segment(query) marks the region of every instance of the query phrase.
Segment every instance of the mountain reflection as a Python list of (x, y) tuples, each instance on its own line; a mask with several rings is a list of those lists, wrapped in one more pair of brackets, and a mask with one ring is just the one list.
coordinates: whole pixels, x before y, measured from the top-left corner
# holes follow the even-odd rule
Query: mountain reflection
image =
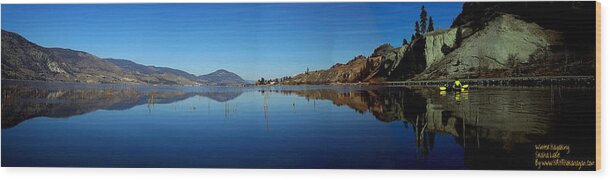
[(225, 102), (234, 99), (243, 93), (239, 91), (221, 92), (200, 92), (178, 91), (145, 91), (137, 89), (126, 89), (106, 87), (107, 88), (84, 88), (58, 87), (42, 87), (30, 86), (19, 84), (5, 84), (3, 81), (2, 94), (2, 128), (11, 128), (26, 120), (38, 117), (43, 117), (64, 118), (89, 113), (100, 109), (109, 110), (125, 110), (140, 105), (147, 104), (150, 111), (155, 104), (167, 104), (184, 100), (194, 96), (200, 96), (208, 98), (218, 102)]

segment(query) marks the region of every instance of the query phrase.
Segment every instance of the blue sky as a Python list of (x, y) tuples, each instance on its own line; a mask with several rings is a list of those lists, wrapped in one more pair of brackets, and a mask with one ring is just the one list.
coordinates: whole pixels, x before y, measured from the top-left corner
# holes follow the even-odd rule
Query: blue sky
[(437, 29), (448, 28), (453, 20), (461, 10), (462, 2), (434, 3), (407, 2), (405, 3), (341, 3), (229, 4), (72, 4), (38, 5), (2, 5), (2, 29), (18, 33), (37, 44), (47, 47), (61, 47), (89, 52), (99, 57), (128, 59), (142, 64), (177, 68), (197, 75), (206, 74), (222, 68), (237, 73), (245, 79), (252, 80), (262, 77), (272, 78), (304, 72), (307, 68), (314, 70), (327, 68), (336, 63), (343, 63), (360, 54), (369, 56), (374, 48), (384, 43), (390, 43), (394, 46), (400, 46), (403, 37), (409, 39), (414, 30), (414, 22), (419, 19), (420, 6), (425, 5), (429, 15), (433, 17)]

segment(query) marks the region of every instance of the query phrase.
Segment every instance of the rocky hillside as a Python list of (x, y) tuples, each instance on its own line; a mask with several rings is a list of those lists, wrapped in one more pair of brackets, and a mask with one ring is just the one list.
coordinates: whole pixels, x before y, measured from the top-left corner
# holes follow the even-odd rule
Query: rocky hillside
[[(542, 76), (593, 75), (595, 71), (595, 2), (466, 2), (461, 13), (457, 16), (450, 28), (428, 32), (415, 38), (399, 47), (386, 49), (383, 54), (367, 57), (360, 56), (344, 64), (337, 64), (329, 69), (296, 75), (289, 83), (342, 83), (369, 82), (413, 80), (428, 80), (462, 78), (480, 78)], [(357, 65), (372, 61), (366, 69)]]
[(18, 34), (2, 30), (2, 79), (50, 81), (91, 83), (100, 83), (164, 85), (186, 85), (223, 84), (242, 84), (245, 82), (240, 77), (232, 73), (223, 73), (228, 76), (217, 75), (213, 81), (208, 80), (180, 70), (164, 67), (146, 66), (128, 60), (114, 59), (103, 59), (91, 54), (85, 52), (59, 48), (45, 48), (29, 41)]
[[(471, 33), (464, 33), (471, 30), (466, 28), (455, 28), (436, 36), (459, 38), (454, 35), (460, 33), (449, 33), (455, 30), (468, 35), (467, 37), (460, 40), (462, 44), (446, 43), (450, 46), (458, 46), (450, 52), (446, 53), (441, 52), (443, 44), (437, 43), (426, 44), (426, 62), (428, 66), (425, 72), (420, 74), (417, 79), (435, 79), (447, 76), (451, 78), (486, 77), (500, 77), (518, 75), (527, 75), (531, 76), (546, 75), (562, 75), (562, 72), (553, 72), (554, 69), (544, 67), (553, 61), (558, 61), (563, 60), (562, 51), (552, 48), (564, 46), (559, 32), (545, 29), (534, 23), (529, 23), (522, 20), (513, 15), (506, 14), (497, 17), (487, 23), (485, 27), (478, 31)], [(432, 42), (438, 38), (430, 35), (425, 40)]]
[(100, 58), (84, 52), (57, 48), (45, 48), (30, 42), (21, 36), (17, 34), (5, 31), (2, 31), (2, 79), (9, 79), (33, 80), (54, 81), (89, 82), (108, 83), (116, 83), (123, 82), (136, 84), (143, 82), (139, 82), (130, 74), (124, 73), (121, 68), (109, 62), (101, 60)]
[(374, 50), (374, 52), (368, 57), (361, 55), (355, 57), (346, 64), (342, 64), (338, 63), (326, 70), (320, 70), (303, 73), (295, 76), (283, 82), (283, 84), (321, 84), (344, 83), (354, 83), (374, 81), (373, 76), (378, 70), (384, 55), (394, 48), (388, 44), (383, 44)]

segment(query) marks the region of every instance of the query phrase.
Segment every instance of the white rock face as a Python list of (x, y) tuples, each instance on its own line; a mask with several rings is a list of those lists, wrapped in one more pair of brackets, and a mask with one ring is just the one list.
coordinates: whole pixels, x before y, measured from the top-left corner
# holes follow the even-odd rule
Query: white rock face
[(409, 47), (405, 45), (394, 49), (390, 51), (386, 52), (386, 54), (384, 54), (385, 63), (384, 65), (385, 67), (384, 68), (390, 70), (387, 72), (390, 72), (394, 70), (399, 64), (400, 63)]
[(455, 43), (457, 31), (457, 28), (452, 28), (450, 29), (438, 30), (430, 32), (425, 34), (426, 46), (425, 50), (426, 62), (426, 67), (430, 67), (430, 65), (440, 60), (445, 56), (442, 52), (443, 45), (446, 45), (450, 47), (453, 47)]
[(557, 31), (546, 30), (534, 23), (521, 20), (511, 15), (501, 15), (492, 20), (482, 29), (463, 39), (459, 47), (445, 56), (440, 50), (443, 42), (449, 46), (455, 42), (455, 29), (442, 33), (434, 33), (427, 36), (426, 54), (427, 64), (427, 74), (423, 75), (424, 79), (439, 77), (439, 72), (447, 72), (450, 77), (456, 77), (461, 78), (470, 73), (477, 72), (481, 69), (483, 70), (506, 69), (510, 67), (507, 64), (509, 57), (519, 63), (527, 63), (531, 56), (535, 55), (548, 50), (553, 45), (560, 45), (560, 35)]
[(66, 73), (66, 71), (61, 68), (57, 63), (53, 61), (49, 61), (48, 63), (47, 61), (47, 65), (50, 71), (51, 70), (52, 72), (59, 73)]

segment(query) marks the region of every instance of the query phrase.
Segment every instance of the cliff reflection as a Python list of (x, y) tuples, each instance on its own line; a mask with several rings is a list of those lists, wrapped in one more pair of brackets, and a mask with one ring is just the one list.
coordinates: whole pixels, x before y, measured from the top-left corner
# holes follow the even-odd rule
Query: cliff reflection
[(195, 96), (200, 96), (208, 98), (218, 102), (224, 102), (229, 101), (241, 95), (243, 92), (200, 92), (178, 91), (145, 91), (134, 89), (106, 88), (105, 89), (93, 88), (66, 88), (56, 87), (52, 88), (44, 87), (35, 87), (11, 84), (2, 86), (2, 128), (11, 128), (26, 120), (41, 116), (57, 118), (66, 118), (71, 116), (84, 114), (101, 109), (108, 110), (126, 110), (138, 105), (146, 104), (150, 112), (154, 109), (154, 104), (167, 104), (180, 101)]
[(405, 88), (368, 88), (351, 91), (340, 91), (331, 89), (309, 90), (280, 90), (279, 93), (299, 95), (308, 99), (329, 100), (336, 105), (349, 107), (361, 113), (371, 113), (378, 120), (384, 122), (401, 121), (405, 128), (412, 128), (417, 148), (417, 159), (426, 159), (429, 153), (434, 150), (435, 138), (438, 134), (445, 134), (454, 137), (456, 143), (463, 147), (465, 162), (471, 166), (486, 169), (492, 169), (496, 166), (505, 169), (509, 166), (524, 167), (531, 166), (532, 158), (532, 144), (538, 142), (543, 136), (547, 138), (551, 129), (552, 119), (558, 117), (553, 110), (554, 103), (548, 102), (552, 95), (544, 91), (529, 91), (509, 90), (479, 91), (474, 94), (468, 92), (443, 94), (430, 88), (417, 88), (413, 89)]

